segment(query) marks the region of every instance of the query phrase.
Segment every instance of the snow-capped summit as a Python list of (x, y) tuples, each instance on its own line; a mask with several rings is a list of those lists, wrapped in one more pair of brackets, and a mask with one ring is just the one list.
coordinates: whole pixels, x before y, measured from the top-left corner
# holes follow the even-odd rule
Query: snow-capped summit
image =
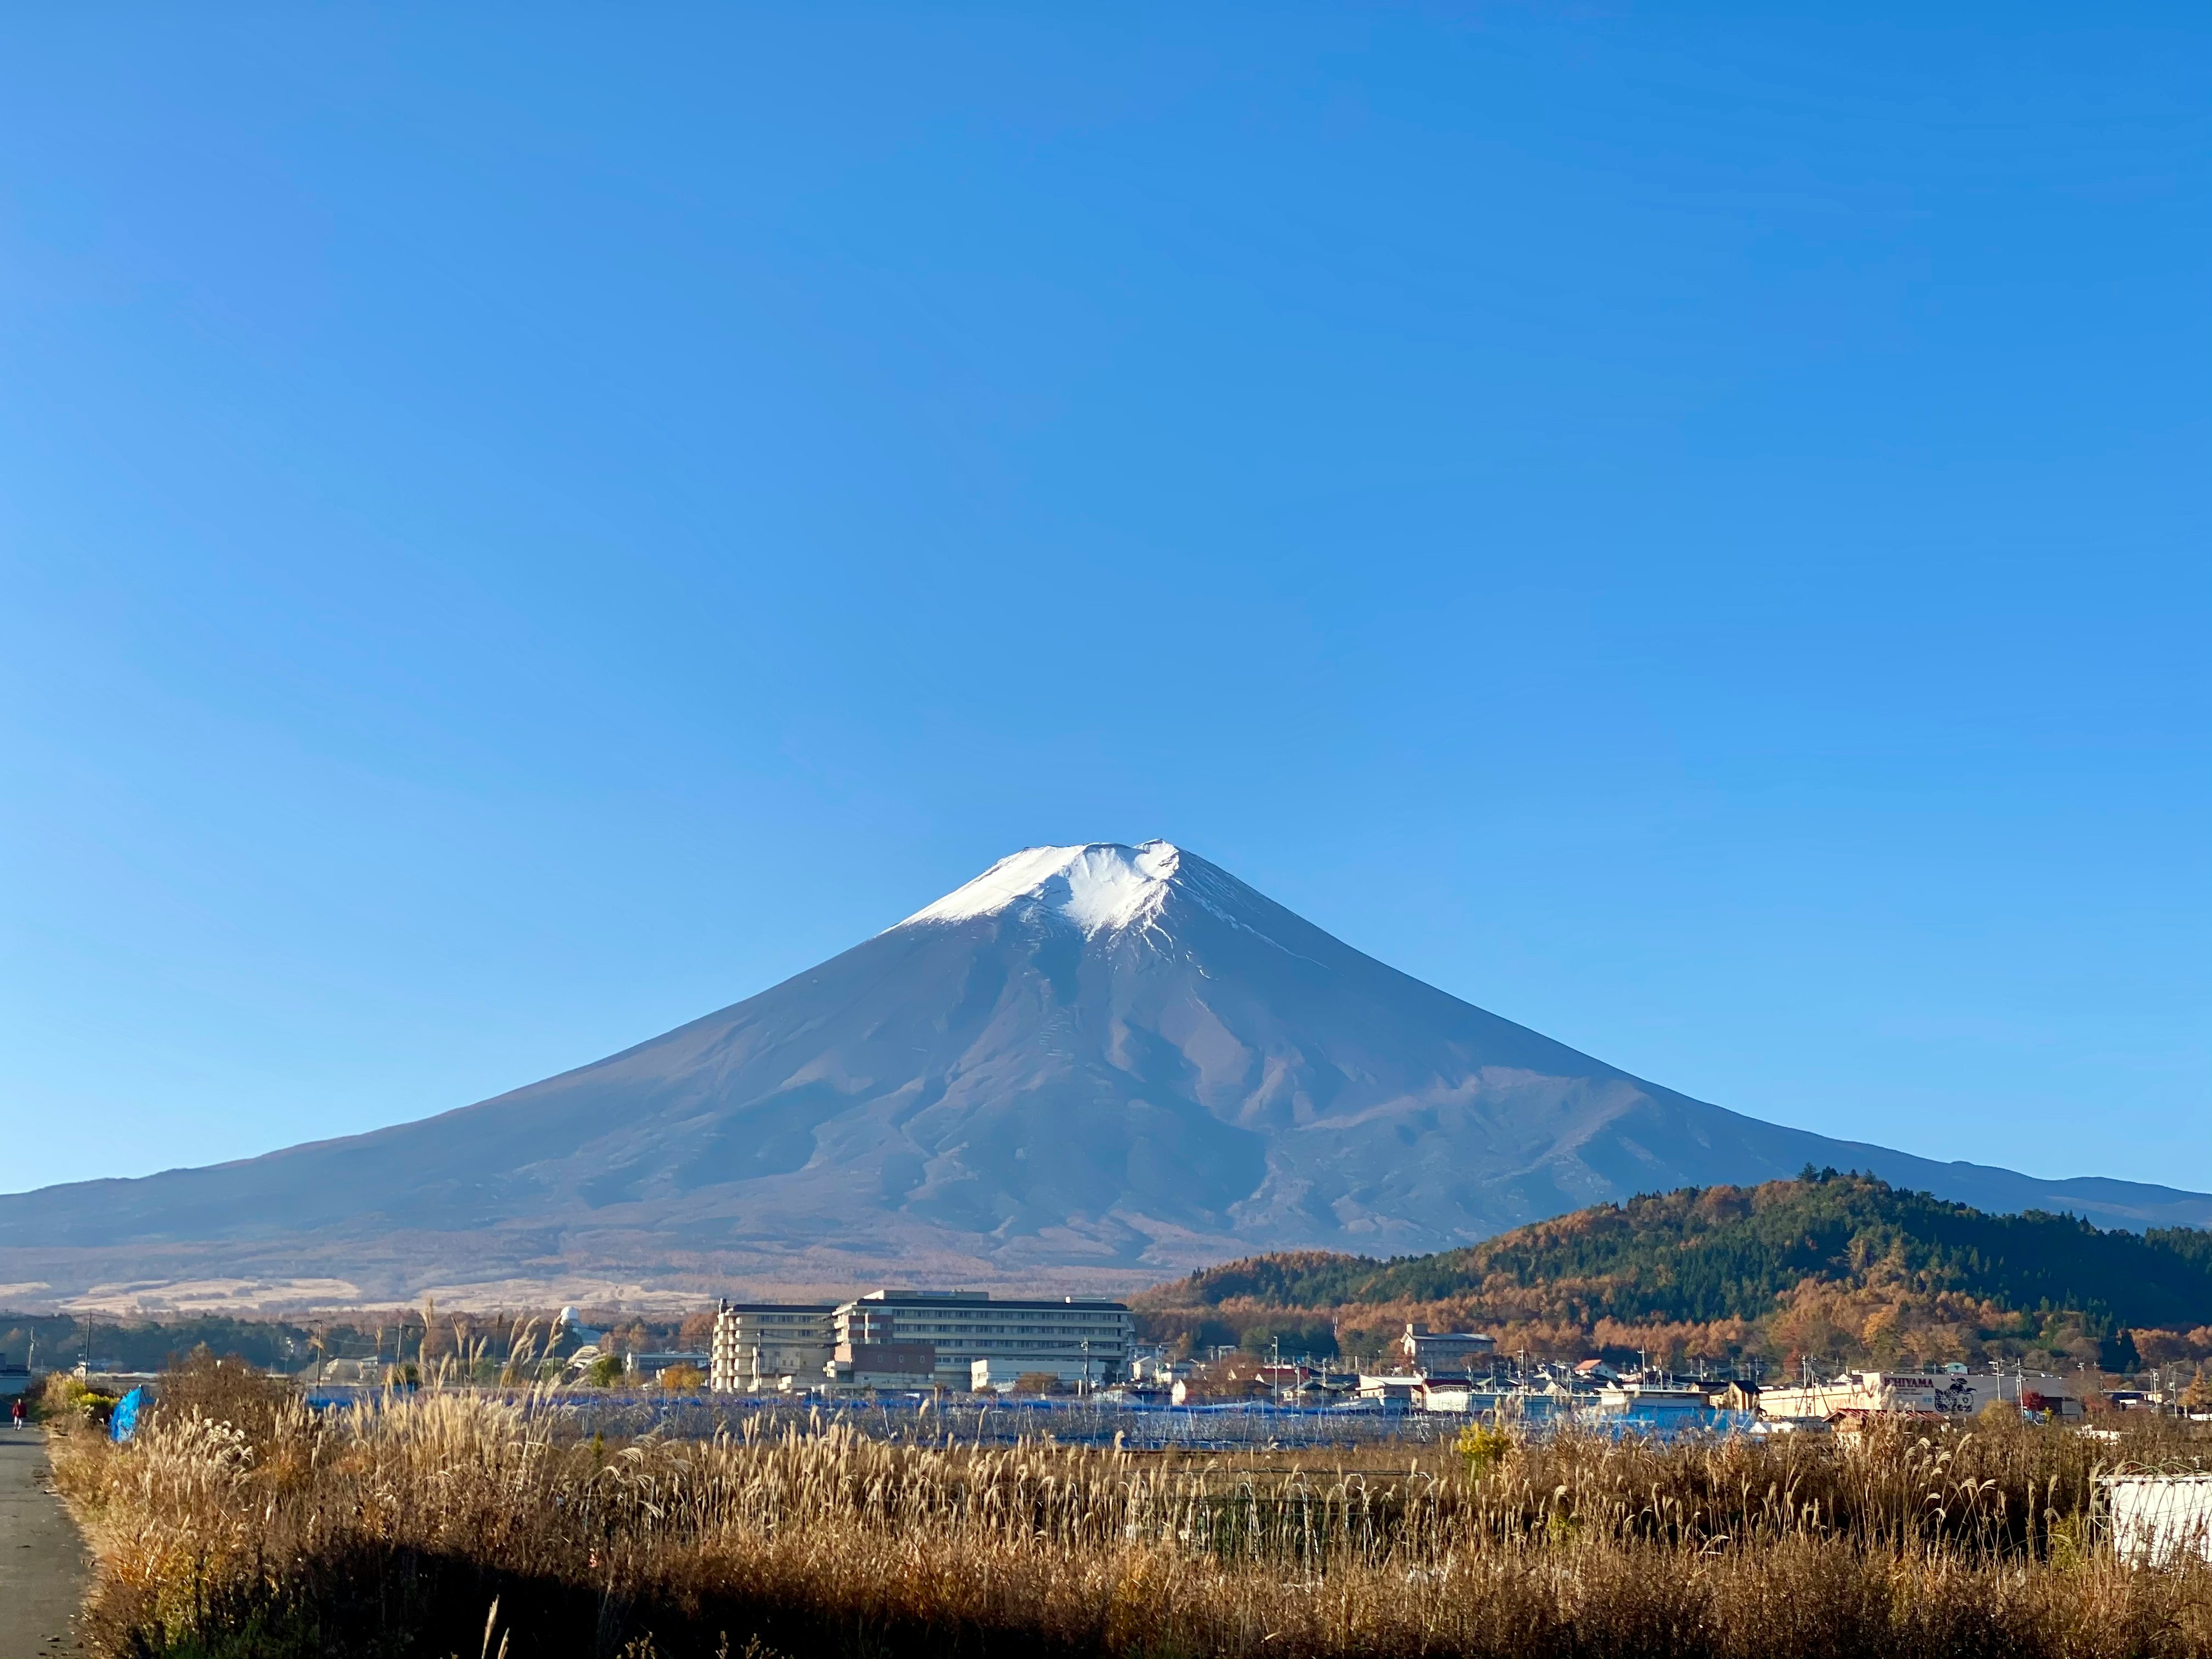
[(1088, 937), (1102, 932), (1145, 927), (1157, 918), (1182, 861), (1179, 848), (1162, 839), (1132, 847), (1111, 842), (1029, 848), (1002, 859), (981, 875), (897, 924), (902, 927), (928, 923), (956, 923), (1030, 904), (1067, 919)]

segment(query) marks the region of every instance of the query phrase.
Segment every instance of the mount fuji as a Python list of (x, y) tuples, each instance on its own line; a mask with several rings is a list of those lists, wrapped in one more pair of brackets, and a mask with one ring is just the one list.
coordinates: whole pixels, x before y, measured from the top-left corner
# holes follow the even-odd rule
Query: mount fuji
[(846, 1286), (860, 1280), (1124, 1288), (1258, 1250), (1314, 1246), (1381, 1255), (1434, 1250), (1633, 1192), (1789, 1176), (1808, 1164), (1856, 1169), (1989, 1210), (2063, 1209), (2106, 1225), (2212, 1224), (2212, 1196), (2100, 1178), (2048, 1181), (1979, 1164), (1945, 1164), (1763, 1122), (1644, 1081), (1406, 975), (1352, 949), (1188, 850), (1158, 842), (1028, 848), (867, 941), (765, 992), (596, 1063), (439, 1116), (222, 1165), (0, 1196), (0, 1301), (139, 1306), (383, 1301), (429, 1291), (459, 1307), (583, 1295), (645, 1304), (719, 1290)]

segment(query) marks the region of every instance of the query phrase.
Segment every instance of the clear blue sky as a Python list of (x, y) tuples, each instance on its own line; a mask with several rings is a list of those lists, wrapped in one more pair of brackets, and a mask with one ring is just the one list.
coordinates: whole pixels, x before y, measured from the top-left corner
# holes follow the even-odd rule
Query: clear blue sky
[(2202, 6), (1887, 6), (1805, 18), (1689, 8), (967, 10), (253, 8), (19, 14), (0, 87), (0, 1189), (229, 1158), (442, 1110), (587, 1060), (761, 988), (879, 929), (1024, 843), (1166, 836), (1206, 855), (1373, 955), (1650, 1078), (1741, 1111), (1938, 1156), (2212, 1187), (2212, 15)]

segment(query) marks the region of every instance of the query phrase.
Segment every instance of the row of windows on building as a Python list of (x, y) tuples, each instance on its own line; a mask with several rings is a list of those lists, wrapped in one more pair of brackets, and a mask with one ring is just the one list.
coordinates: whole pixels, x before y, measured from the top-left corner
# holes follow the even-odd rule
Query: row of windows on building
[(724, 1391), (876, 1386), (1000, 1387), (1021, 1375), (1043, 1371), (1064, 1381), (1100, 1382), (1120, 1376), (1133, 1341), (1133, 1325), (1125, 1304), (1086, 1298), (993, 1300), (986, 1292), (882, 1290), (840, 1304), (721, 1304), (713, 1346), (710, 1387)]

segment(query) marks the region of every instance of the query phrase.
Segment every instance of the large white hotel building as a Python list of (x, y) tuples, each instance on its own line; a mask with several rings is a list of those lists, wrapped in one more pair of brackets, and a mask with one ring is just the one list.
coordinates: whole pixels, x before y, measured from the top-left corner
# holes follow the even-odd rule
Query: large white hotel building
[(1063, 1382), (1101, 1384), (1122, 1376), (1133, 1340), (1133, 1323), (1126, 1304), (1100, 1298), (996, 1299), (981, 1291), (928, 1291), (884, 1289), (839, 1304), (722, 1304), (719, 1310), (709, 1381), (714, 1390), (732, 1392), (820, 1387), (841, 1364), (848, 1370), (871, 1353), (896, 1354), (900, 1370), (921, 1380), (915, 1366), (927, 1364), (930, 1384), (962, 1390), (979, 1386), (1002, 1388), (1024, 1374), (1047, 1373)]

